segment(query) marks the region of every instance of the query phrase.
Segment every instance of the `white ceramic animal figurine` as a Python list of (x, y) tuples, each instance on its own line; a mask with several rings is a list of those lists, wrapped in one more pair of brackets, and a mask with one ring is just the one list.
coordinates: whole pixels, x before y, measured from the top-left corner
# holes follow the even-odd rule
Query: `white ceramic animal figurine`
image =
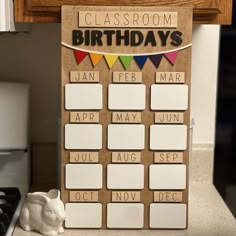
[(20, 225), (25, 231), (29, 231), (34, 230), (39, 232), (44, 235), (53, 236), (64, 232), (62, 224), (65, 218), (65, 214), (64, 205), (60, 198), (60, 190), (53, 189), (48, 192), (42, 192), (28, 193), (24, 204), (21, 211), (20, 218)]

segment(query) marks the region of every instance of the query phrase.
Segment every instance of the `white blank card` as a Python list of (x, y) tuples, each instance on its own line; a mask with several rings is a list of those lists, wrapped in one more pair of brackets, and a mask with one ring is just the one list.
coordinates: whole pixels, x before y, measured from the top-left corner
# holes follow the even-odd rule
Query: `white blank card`
[(153, 150), (186, 150), (187, 146), (187, 126), (185, 125), (151, 125), (150, 130), (150, 149)]

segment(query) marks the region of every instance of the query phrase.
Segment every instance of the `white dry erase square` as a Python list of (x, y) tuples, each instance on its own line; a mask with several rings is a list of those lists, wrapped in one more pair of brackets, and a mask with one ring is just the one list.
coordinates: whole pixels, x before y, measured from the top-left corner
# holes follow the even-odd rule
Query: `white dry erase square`
[(150, 204), (150, 228), (174, 229), (184, 229), (186, 228), (187, 214), (187, 209), (186, 204), (160, 203), (154, 203)]
[(69, 110), (98, 110), (102, 109), (103, 96), (102, 89), (102, 85), (100, 84), (66, 84), (65, 87), (65, 108)]
[(185, 189), (186, 187), (186, 165), (182, 164), (154, 164), (149, 166), (149, 185), (150, 189), (155, 190), (161, 189), (163, 190), (167, 190), (176, 189), (174, 190), (181, 189)]
[(111, 84), (109, 85), (108, 98), (108, 108), (111, 110), (144, 110), (146, 105), (146, 89), (145, 85), (141, 84)]
[(102, 173), (103, 173), (101, 164), (68, 164), (66, 165), (65, 176), (65, 185), (67, 189), (101, 189), (102, 187)]
[(150, 149), (153, 150), (186, 150), (187, 146), (187, 126), (185, 125), (151, 125), (150, 128)]
[(144, 187), (144, 166), (141, 164), (108, 164), (107, 169), (107, 188), (110, 189), (143, 189)]
[(113, 150), (143, 150), (145, 145), (145, 126), (141, 124), (135, 125), (134, 124), (130, 125), (122, 124), (123, 125), (115, 124), (112, 124), (108, 125), (108, 149)]
[(102, 204), (100, 203), (67, 203), (65, 206), (66, 217), (65, 222), (65, 227), (68, 228), (101, 228), (102, 226)]
[(141, 203), (108, 203), (107, 206), (107, 227), (110, 228), (115, 228), (134, 229), (143, 228), (144, 224), (144, 205)]
[(151, 88), (151, 109), (154, 110), (186, 110), (188, 107), (188, 85), (163, 85), (159, 84), (157, 85), (152, 85)]
[(102, 148), (102, 125), (98, 124), (66, 124), (65, 127), (65, 148), (68, 149), (76, 149), (81, 150), (85, 149), (90, 150), (98, 150)]

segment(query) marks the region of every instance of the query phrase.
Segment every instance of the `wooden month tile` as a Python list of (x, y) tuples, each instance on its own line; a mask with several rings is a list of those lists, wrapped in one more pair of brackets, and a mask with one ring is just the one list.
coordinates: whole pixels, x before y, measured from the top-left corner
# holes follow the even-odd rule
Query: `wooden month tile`
[(62, 52), (61, 115), (62, 119), (61, 132), (61, 191), (66, 211), (65, 227), (74, 229), (78, 228), (99, 229), (184, 229), (188, 227), (189, 138), (191, 66), (192, 20), (192, 9), (188, 8), (165, 7), (85, 6), (62, 6)]

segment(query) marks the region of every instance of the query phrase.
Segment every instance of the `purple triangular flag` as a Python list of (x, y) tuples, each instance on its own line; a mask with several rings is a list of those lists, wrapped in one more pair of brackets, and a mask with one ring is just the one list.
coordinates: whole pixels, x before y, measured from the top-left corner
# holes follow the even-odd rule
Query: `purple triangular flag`
[(155, 66), (157, 68), (158, 68), (161, 62), (163, 54), (162, 56), (162, 54), (158, 54), (156, 55), (150, 55), (149, 57), (152, 62)]
[(149, 56), (135, 56), (134, 59), (139, 67), (141, 70), (145, 64), (148, 57)]

